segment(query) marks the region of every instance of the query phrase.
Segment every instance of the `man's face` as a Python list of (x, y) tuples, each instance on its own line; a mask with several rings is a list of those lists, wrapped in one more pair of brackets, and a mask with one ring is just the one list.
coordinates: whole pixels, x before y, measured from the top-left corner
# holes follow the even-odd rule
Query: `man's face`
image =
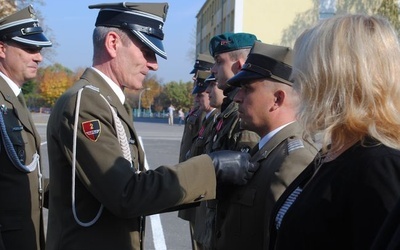
[(228, 87), (226, 83), (228, 79), (229, 79), (234, 76), (235, 72), (235, 64), (237, 61), (232, 60), (229, 53), (227, 51), (226, 53), (222, 53), (215, 56), (215, 63), (212, 68), (211, 71), (215, 76), (218, 83), (218, 88), (222, 89), (223, 90), (227, 88)]
[(208, 93), (204, 92), (200, 93), (197, 93), (195, 97), (196, 100), (198, 101), (200, 109), (206, 112), (207, 112), (211, 111), (212, 107), (210, 105), (209, 97)]
[(273, 84), (269, 84), (266, 79), (260, 79), (258, 80), (253, 80), (243, 85), (235, 96), (233, 100), (239, 104), (239, 115), (241, 119), (241, 125), (243, 129), (247, 129), (255, 132), (260, 135), (261, 134), (265, 134), (265, 130), (268, 126), (269, 122), (271, 109), (274, 107), (275, 102), (274, 89)]
[(224, 97), (223, 90), (219, 88), (218, 89), (218, 84), (216, 81), (212, 81), (207, 88), (206, 91), (209, 95), (209, 98), (210, 106), (216, 108), (220, 109), (222, 105)]
[(114, 76), (116, 77), (119, 84), (129, 89), (138, 90), (143, 88), (143, 82), (146, 76), (150, 70), (155, 71), (158, 69), (158, 65), (155, 53), (148, 47), (143, 43), (138, 40), (133, 38), (126, 42), (126, 44), (120, 43), (116, 53), (116, 64), (114, 68)]
[(37, 76), (38, 64), (42, 61), (41, 48), (33, 47), (35, 48), (28, 47), (12, 42), (0, 42), (0, 63), (1, 71), (20, 87), (29, 80), (33, 79)]

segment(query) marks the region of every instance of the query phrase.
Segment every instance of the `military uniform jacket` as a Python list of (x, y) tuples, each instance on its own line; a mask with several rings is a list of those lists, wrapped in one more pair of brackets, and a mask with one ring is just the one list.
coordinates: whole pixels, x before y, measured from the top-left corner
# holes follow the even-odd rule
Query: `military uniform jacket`
[(207, 142), (206, 151), (208, 153), (221, 150), (225, 150), (248, 151), (256, 145), (260, 139), (258, 135), (252, 131), (244, 130), (240, 128), (240, 120), (238, 114), (238, 104), (232, 101), (224, 111), (218, 116)]
[[(0, 138), (0, 249), (5, 246), (7, 250), (14, 249), (19, 250), (44, 249), (43, 240), (43, 228), (41, 202), (39, 196), (39, 189), (38, 168), (34, 171), (30, 173), (26, 173), (17, 169), (10, 160), (6, 152), (5, 147)], [(11, 140), (21, 163), (25, 165), (32, 163), (32, 157), (36, 152), (40, 155), (40, 137), (34, 126), (30, 112), (19, 101), (11, 89), (2, 77), (0, 77), (0, 105), (7, 107), (7, 111), (2, 113), (5, 122), (7, 133)]]
[[(219, 114), (217, 109), (214, 109), (209, 116), (209, 117), (201, 122), (201, 127), (198, 132), (196, 136), (193, 137), (191, 144), (192, 145), (190, 150), (186, 153), (188, 159), (192, 157), (200, 155), (205, 153), (205, 144), (213, 126), (214, 121), (217, 115)], [(193, 222), (195, 221), (195, 217), (196, 211), (199, 207), (193, 207), (195, 208), (190, 208), (182, 210), (179, 211), (178, 216), (180, 218)]]
[[(215, 197), (216, 179), (211, 159), (207, 156), (201, 156), (176, 166), (162, 166), (154, 170), (135, 174), (134, 169), (142, 169), (144, 158), (133, 124), (133, 120), (105, 80), (92, 69), (87, 69), (77, 83), (59, 98), (49, 119), (47, 135), (49, 154), (51, 190), (50, 195), (47, 243), (47, 250), (64, 249), (141, 249), (141, 215), (153, 214), (172, 206)], [(73, 216), (71, 197), (72, 178), (71, 173), (73, 129), (77, 91), (87, 84), (98, 88), (99, 92), (89, 89), (83, 89), (77, 133), (77, 156), (75, 192), (75, 203), (77, 217), (83, 222), (93, 221), (103, 203), (104, 208), (96, 222), (88, 227), (79, 226)], [(130, 142), (133, 170), (130, 162), (123, 157), (114, 126), (114, 120), (109, 106), (100, 95), (101, 92), (118, 115)], [(91, 125), (94, 129), (90, 130)]]
[(189, 153), (188, 154), (189, 158), (206, 153), (205, 151), (206, 147), (206, 143), (209, 143), (208, 137), (212, 131), (215, 120), (219, 113), (217, 109), (214, 109), (210, 114), (208, 118), (204, 120), (197, 134), (193, 139), (191, 148)]
[(275, 203), (286, 188), (307, 166), (315, 157), (317, 150), (312, 142), (302, 139), (302, 130), (296, 121), (286, 126), (271, 138), (260, 150), (256, 151), (258, 144), (255, 148), (256, 153), (252, 155), (251, 161), (260, 163), (260, 167), (249, 182), (244, 186), (232, 188), (221, 197), (218, 197), (216, 229), (216, 249), (266, 249), (269, 234), (268, 227), (270, 214)]
[(185, 124), (184, 131), (182, 137), (180, 149), (179, 162), (185, 161), (187, 158), (187, 153), (190, 149), (192, 145), (193, 141), (193, 140), (196, 136), (201, 126), (201, 124), (205, 115), (205, 112), (198, 108), (189, 113), (185, 119)]

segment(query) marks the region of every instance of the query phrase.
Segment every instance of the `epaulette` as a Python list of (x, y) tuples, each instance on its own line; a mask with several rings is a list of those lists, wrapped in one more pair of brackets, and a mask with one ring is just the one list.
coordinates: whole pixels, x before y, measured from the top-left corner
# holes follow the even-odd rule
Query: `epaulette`
[(294, 151), (298, 149), (304, 148), (304, 145), (302, 140), (297, 138), (298, 139), (288, 139), (288, 145), (287, 143), (288, 150), (288, 154), (289, 154)]
[(88, 88), (97, 92), (100, 92), (100, 89), (99, 88), (92, 85), (85, 85), (84, 88)]

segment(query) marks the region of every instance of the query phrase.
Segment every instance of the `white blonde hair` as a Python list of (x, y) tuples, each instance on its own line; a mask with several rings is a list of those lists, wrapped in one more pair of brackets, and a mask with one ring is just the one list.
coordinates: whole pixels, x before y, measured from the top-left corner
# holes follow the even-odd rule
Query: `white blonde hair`
[[(364, 15), (343, 15), (324, 20), (302, 34), (296, 41), (294, 48), (294, 62), (292, 75), (295, 90), (299, 92), (301, 100), (299, 119), (308, 133), (313, 135), (321, 134), (323, 152), (328, 151), (328, 146), (334, 139), (333, 147), (339, 147), (350, 137), (363, 141), (367, 137), (374, 138), (384, 145), (400, 150), (400, 49), (397, 34), (387, 20), (380, 17)], [(331, 148), (332, 151), (339, 149)]]

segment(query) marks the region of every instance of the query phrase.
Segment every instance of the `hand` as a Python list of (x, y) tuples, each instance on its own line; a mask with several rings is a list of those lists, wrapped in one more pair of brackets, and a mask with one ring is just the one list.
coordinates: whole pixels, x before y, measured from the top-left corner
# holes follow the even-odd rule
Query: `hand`
[(208, 154), (211, 158), (213, 162), (218, 184), (224, 184), (245, 185), (252, 177), (255, 171), (258, 169), (259, 165), (257, 162), (250, 162), (250, 154), (238, 151), (222, 150), (224, 151), (218, 151)]

